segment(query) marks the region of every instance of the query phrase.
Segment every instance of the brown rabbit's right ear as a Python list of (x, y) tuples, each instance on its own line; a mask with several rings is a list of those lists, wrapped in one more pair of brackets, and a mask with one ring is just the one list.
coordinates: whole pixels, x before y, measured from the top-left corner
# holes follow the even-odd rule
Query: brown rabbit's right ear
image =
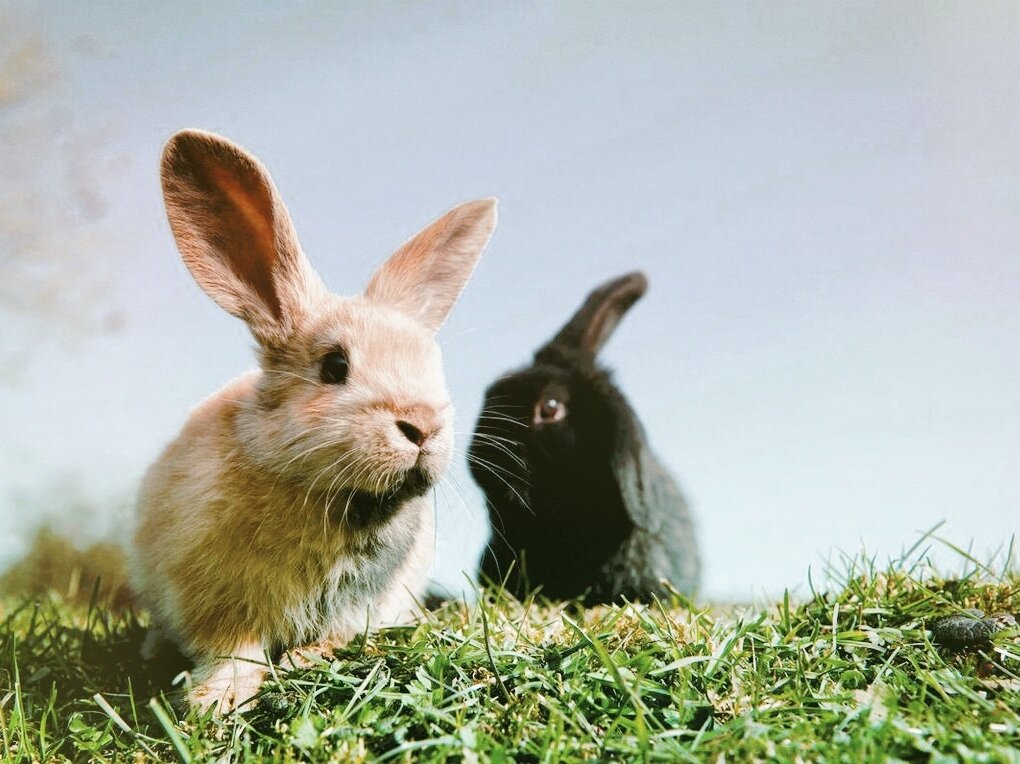
[(307, 306), (324, 288), (302, 252), (287, 211), (267, 171), (258, 160), (227, 139), (204, 131), (186, 130), (174, 134), (164, 148), (161, 169), (162, 188), (169, 222), (185, 265), (205, 292), (229, 313), (246, 321), (256, 339), (266, 347), (284, 343)]
[(566, 355), (592, 361), (609, 338), (624, 314), (645, 292), (648, 285), (647, 279), (642, 272), (631, 272), (605, 283), (591, 292), (585, 302), (550, 342), (535, 353), (535, 361), (541, 361), (543, 355), (552, 354), (559, 356)]
[(439, 329), (468, 281), (496, 225), (496, 199), (490, 198), (459, 204), (404, 243), (372, 276), (364, 294), (374, 301), (390, 305), (417, 319), (422, 325), (434, 332)]

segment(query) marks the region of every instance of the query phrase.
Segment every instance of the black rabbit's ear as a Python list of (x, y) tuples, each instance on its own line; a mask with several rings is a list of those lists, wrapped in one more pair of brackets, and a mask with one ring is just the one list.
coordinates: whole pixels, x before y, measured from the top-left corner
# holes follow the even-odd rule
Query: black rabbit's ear
[(561, 354), (565, 352), (592, 361), (609, 338), (625, 313), (646, 292), (648, 281), (642, 272), (633, 272), (616, 278), (600, 286), (591, 292), (583, 305), (551, 341), (536, 353), (536, 360), (550, 352)]
[(664, 593), (660, 579), (666, 578), (683, 592), (689, 593), (697, 590), (700, 566), (694, 526), (686, 501), (672, 475), (650, 450), (641, 425), (636, 419), (621, 419), (617, 445), (611, 463), (618, 490), (627, 513), (636, 528), (626, 546), (616, 553), (624, 562), (624, 576), (632, 590), (646, 595), (651, 592)]

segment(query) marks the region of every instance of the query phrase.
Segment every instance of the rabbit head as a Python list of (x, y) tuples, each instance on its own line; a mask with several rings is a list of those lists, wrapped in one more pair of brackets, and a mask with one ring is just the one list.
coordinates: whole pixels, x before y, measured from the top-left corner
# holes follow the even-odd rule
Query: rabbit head
[(606, 371), (597, 364), (597, 356), (626, 311), (644, 294), (648, 283), (641, 273), (631, 273), (606, 283), (591, 293), (583, 305), (549, 342), (535, 352), (533, 365), (504, 375), (488, 388), (470, 451), (472, 475), (487, 490), (528, 506), (533, 485), (573, 485), (578, 474), (589, 473), (594, 464), (604, 464), (606, 474), (619, 438), (637, 422)]
[(189, 130), (176, 134), (165, 147), (162, 163), (162, 186), (171, 228), (186, 266), (203, 290), (226, 311), (247, 323), (256, 341), (261, 372), (253, 378), (254, 392), (235, 416), (238, 446), (247, 460), (313, 494), (348, 494), (387, 499), (387, 505), (425, 492), (441, 475), (450, 461), (452, 409), (434, 336), (468, 280), (496, 223), (495, 200), (480, 200), (457, 206), (406, 242), (375, 272), (361, 296), (341, 297), (329, 292), (302, 252), (289, 215), (267, 171), (258, 160), (229, 141), (209, 133)]

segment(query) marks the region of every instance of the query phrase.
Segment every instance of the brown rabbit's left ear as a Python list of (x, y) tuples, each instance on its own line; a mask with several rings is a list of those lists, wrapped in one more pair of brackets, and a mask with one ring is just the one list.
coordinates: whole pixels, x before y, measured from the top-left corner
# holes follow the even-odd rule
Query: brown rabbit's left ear
[(631, 272), (605, 283), (591, 292), (585, 302), (550, 342), (536, 353), (536, 358), (547, 352), (566, 352), (572, 355), (578, 354), (591, 360), (595, 357), (609, 338), (625, 313), (645, 292), (648, 285), (647, 279), (642, 272)]
[(469, 279), (496, 225), (496, 200), (490, 198), (464, 203), (452, 209), (403, 244), (374, 274), (365, 290), (365, 295), (372, 300), (390, 305), (419, 320), (427, 328), (435, 332), (440, 327)]

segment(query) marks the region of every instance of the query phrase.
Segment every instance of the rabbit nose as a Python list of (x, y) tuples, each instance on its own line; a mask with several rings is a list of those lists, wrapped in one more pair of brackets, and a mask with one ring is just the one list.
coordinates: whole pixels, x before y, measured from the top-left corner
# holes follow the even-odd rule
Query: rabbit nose
[(396, 426), (410, 442), (420, 448), (428, 436), (423, 431), (413, 424), (405, 420), (396, 420)]

